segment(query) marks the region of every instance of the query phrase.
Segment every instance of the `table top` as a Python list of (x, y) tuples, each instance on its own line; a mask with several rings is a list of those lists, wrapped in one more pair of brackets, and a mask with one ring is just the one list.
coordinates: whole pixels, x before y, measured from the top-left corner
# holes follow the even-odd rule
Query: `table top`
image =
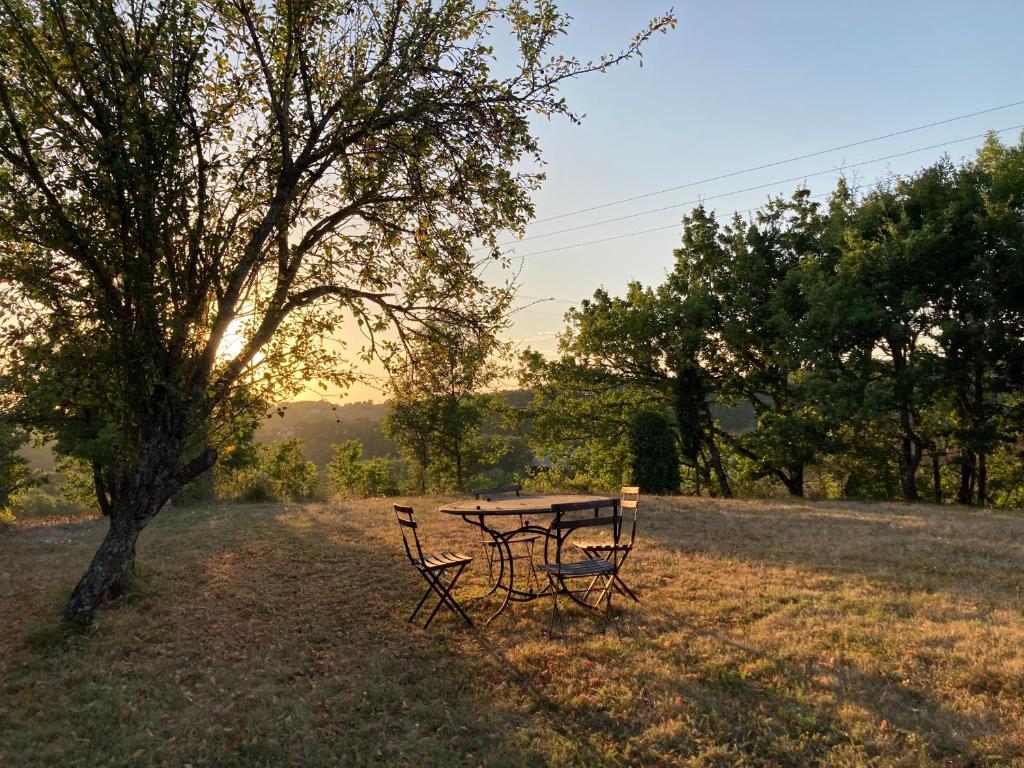
[(503, 496), (490, 500), (486, 498), (478, 500), (471, 499), (447, 503), (439, 508), (442, 513), (457, 515), (478, 516), (532, 514), (550, 513), (553, 504), (605, 501), (613, 497), (591, 495), (561, 494), (557, 495), (539, 495)]

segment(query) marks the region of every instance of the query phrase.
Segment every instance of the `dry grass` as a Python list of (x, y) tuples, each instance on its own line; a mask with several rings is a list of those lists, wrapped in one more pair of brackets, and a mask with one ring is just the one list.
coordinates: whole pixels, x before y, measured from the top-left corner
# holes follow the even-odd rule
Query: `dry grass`
[[(642, 544), (628, 578), (641, 589), (642, 605), (622, 605), (622, 637), (585, 636), (566, 644), (546, 640), (547, 602), (518, 605), (482, 633), (463, 629), (447, 616), (422, 633), (403, 622), (419, 591), (414, 572), (403, 561), (387, 502), (379, 501), (312, 507), (246, 506), (175, 509), (164, 513), (142, 537), (139, 581), (131, 595), (103, 612), (92, 631), (78, 635), (55, 628), (56, 609), (103, 534), (101, 520), (0, 531), (0, 765), (434, 765), (438, 766), (629, 765), (1024, 765), (1024, 544), (1024, 516), (927, 506), (647, 500), (642, 508)], [(472, 529), (436, 513), (437, 499), (419, 499), (425, 538), (479, 555)], [(466, 592), (479, 590), (485, 569), (478, 558)], [(482, 618), (493, 604), (472, 603), (472, 614)], [(593, 618), (580, 615), (573, 626), (585, 631)]]

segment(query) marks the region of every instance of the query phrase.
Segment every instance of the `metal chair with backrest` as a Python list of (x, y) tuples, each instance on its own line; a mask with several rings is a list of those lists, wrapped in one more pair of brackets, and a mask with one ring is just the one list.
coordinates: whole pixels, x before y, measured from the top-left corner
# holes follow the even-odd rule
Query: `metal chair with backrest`
[[(604, 603), (605, 631), (611, 618), (612, 587), (620, 560), (612, 557), (587, 557), (581, 560), (565, 560), (566, 554), (579, 551), (569, 539), (578, 530), (605, 531), (612, 545), (619, 546), (622, 530), (622, 514), (619, 499), (601, 499), (591, 501), (554, 504), (551, 509), (554, 514), (545, 541), (544, 562), (537, 567), (547, 575), (552, 596), (552, 609), (549, 636), (553, 637), (556, 620), (564, 634), (564, 625), (558, 599), (563, 594), (586, 608), (597, 609)], [(601, 588), (595, 591), (594, 586), (597, 580), (603, 581)], [(579, 587), (573, 586), (579, 582), (586, 582)]]
[[(536, 572), (534, 561), (534, 544), (540, 538), (540, 534), (526, 531), (512, 534), (507, 540), (513, 560), (527, 560), (529, 564), (528, 577), (539, 591), (540, 585)], [(491, 500), (497, 497), (513, 495), (518, 498), (521, 494), (521, 485), (508, 485), (489, 488), (481, 488), (473, 490), (472, 494), (475, 500), (485, 499)], [(481, 543), (487, 560), (489, 581), (494, 582), (493, 567), (496, 558), (500, 556), (497, 550), (499, 544), (487, 535), (481, 527)], [(521, 529), (527, 527), (529, 523), (521, 513), (518, 517)], [(523, 550), (518, 554), (512, 552), (512, 546)]]
[(630, 587), (623, 582), (620, 575), (622, 564), (634, 549), (636, 538), (638, 512), (640, 493), (639, 487), (621, 487), (620, 496), (620, 505), (623, 515), (627, 514), (627, 509), (632, 511), (632, 521), (628, 539), (624, 537), (616, 546), (610, 541), (594, 541), (588, 540), (574, 541), (573, 545), (580, 550), (590, 559), (607, 559), (612, 558), (616, 560), (616, 572), (612, 582), (615, 589), (638, 603), (639, 599)]
[(401, 531), (404, 548), (408, 559), (429, 585), (407, 621), (412, 623), (432, 592), (438, 597), (438, 601), (423, 626), (424, 630), (428, 627), (442, 605), (446, 606), (472, 626), (472, 621), (451, 595), (463, 571), (472, 561), (471, 557), (448, 551), (428, 555), (424, 555), (418, 535), (418, 525), (414, 519), (414, 511), (412, 507), (395, 504), (394, 509)]

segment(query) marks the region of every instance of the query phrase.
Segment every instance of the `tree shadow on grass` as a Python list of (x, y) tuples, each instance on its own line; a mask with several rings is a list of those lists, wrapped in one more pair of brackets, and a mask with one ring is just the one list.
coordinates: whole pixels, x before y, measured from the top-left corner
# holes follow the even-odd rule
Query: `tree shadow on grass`
[(641, 537), (670, 552), (809, 569), (841, 577), (858, 576), (902, 591), (947, 592), (988, 604), (1002, 603), (1020, 610), (1024, 576), (1024, 516), (959, 510), (928, 506), (847, 504), (835, 505), (806, 502), (765, 504), (689, 503), (677, 508), (663, 500), (650, 506), (643, 522)]
[[(1020, 518), (1004, 515), (970, 518), (961, 513), (908, 507), (885, 510), (857, 505), (834, 506), (811, 504), (758, 505), (712, 503), (673, 509), (656, 504), (645, 519), (644, 540), (651, 543), (638, 571), (650, 579), (641, 596), (656, 608), (642, 613), (647, 632), (667, 634), (729, 660), (726, 669), (750, 669), (754, 680), (821, 701), (826, 713), (861, 713), (853, 719), (873, 725), (874, 733), (858, 733), (859, 744), (878, 759), (904, 758), (915, 750), (935, 763), (958, 765), (1007, 762), (1024, 757), (1024, 743), (1011, 724), (1020, 713), (1011, 696), (1024, 682), (1007, 667), (1007, 680), (987, 680), (984, 661), (944, 659), (946, 649), (961, 648), (973, 637), (984, 640), (986, 624), (999, 627), (998, 611), (1019, 612), (1020, 574), (1024, 553), (1013, 540), (1024, 527)], [(981, 692), (986, 684), (992, 689), (984, 707), (955, 699)], [(737, 639), (746, 630), (758, 633), (759, 643), (747, 643)], [(679, 599), (685, 584), (692, 586), (693, 605)], [(946, 664), (945, 679), (928, 670), (928, 664)]]
[(137, 763), (237, 765), (369, 765), (522, 766), (543, 764), (548, 759), (543, 705), (522, 696), (517, 679), (498, 669), (475, 633), (442, 611), (428, 633), (410, 626), (404, 619), (420, 594), (421, 581), (397, 549), (385, 547), (344, 523), (301, 515), (249, 513), (246, 521), (227, 522), (216, 514), (188, 534), (175, 529), (174, 541), (148, 552), (145, 561), (151, 573), (134, 599), (105, 608), (94, 631), (59, 651), (36, 655), (12, 673), (0, 711), (0, 723), (6, 736), (0, 742), (0, 763), (15, 765)]
[[(934, 690), (903, 679), (896, 670), (889, 674), (866, 670), (847, 658), (827, 658), (792, 650), (766, 650), (708, 626), (701, 626), (669, 611), (645, 615), (642, 631), (648, 639), (673, 633), (672, 655), (682, 674), (650, 675), (648, 685), (657, 690), (674, 691), (685, 700), (688, 717), (708, 722), (707, 734), (724, 753), (741, 744), (746, 760), (756, 757), (782, 765), (813, 765), (838, 753), (851, 762), (861, 760), (899, 764), (917, 754), (917, 764), (954, 765), (1006, 764), (1024, 756), (1021, 743), (994, 717), (967, 713), (949, 706)], [(856, 712), (863, 725), (851, 730), (850, 712)], [(986, 743), (985, 755), (978, 754), (975, 742)]]

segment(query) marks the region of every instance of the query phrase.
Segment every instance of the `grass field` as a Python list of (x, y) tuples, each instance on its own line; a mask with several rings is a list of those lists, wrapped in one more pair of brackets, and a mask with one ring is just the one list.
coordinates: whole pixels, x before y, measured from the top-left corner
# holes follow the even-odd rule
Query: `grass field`
[[(38, 521), (0, 534), (0, 766), (60, 765), (281, 766), (299, 765), (518, 766), (597, 766), (1024, 765), (1024, 516), (953, 508), (870, 504), (731, 502), (682, 499), (644, 501), (640, 548), (626, 576), (640, 591), (642, 605), (621, 604), (621, 640), (614, 632), (557, 643), (546, 640), (547, 602), (519, 605), (482, 632), (464, 629), (444, 614), (426, 633), (404, 623), (420, 591), (416, 575), (404, 560), (388, 502), (378, 501), (315, 506), (213, 506), (167, 510), (145, 531), (139, 547), (140, 574), (131, 595), (103, 611), (88, 634), (67, 633), (54, 618), (103, 533), (102, 521)], [(472, 529), (435, 512), (438, 499), (418, 499), (425, 539), (478, 556), (464, 592), (480, 591), (485, 571)], [(598, 624), (582, 614), (571, 625), (582, 633)], [(472, 616), (483, 618), (493, 603), (469, 603)]]

